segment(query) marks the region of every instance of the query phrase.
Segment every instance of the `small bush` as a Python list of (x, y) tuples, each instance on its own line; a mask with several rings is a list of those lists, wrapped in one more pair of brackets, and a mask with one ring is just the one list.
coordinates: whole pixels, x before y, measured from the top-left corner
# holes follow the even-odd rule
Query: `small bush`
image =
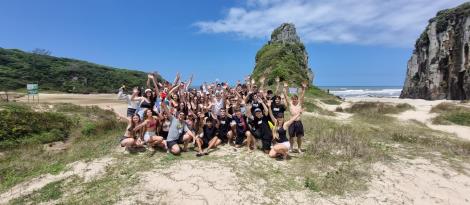
[(15, 144), (36, 143), (42, 143), (66, 139), (65, 138), (69, 135), (73, 123), (71, 119), (64, 114), (52, 112), (35, 112), (30, 109), (19, 106), (7, 106), (6, 109), (0, 111), (0, 147), (4, 148), (14, 146)]
[(339, 107), (336, 107), (335, 111), (338, 112), (343, 112), (344, 111), (342, 107), (341, 106), (337, 106)]
[(96, 134), (97, 130), (96, 128), (96, 124), (90, 122), (86, 122), (86, 124), (85, 122), (81, 131), (82, 134), (86, 136), (90, 136)]
[(402, 103), (395, 105), (387, 103), (379, 102), (358, 102), (353, 104), (350, 108), (346, 109), (348, 112), (355, 113), (368, 113), (389, 114), (397, 114), (404, 111), (412, 109), (414, 109), (414, 107), (406, 103)]
[(470, 108), (464, 107), (449, 103), (441, 103), (431, 109), (431, 112), (440, 114), (439, 115), (431, 120), (435, 124), (441, 124), (448, 125), (453, 123), (459, 125), (470, 126)]
[(307, 177), (305, 180), (304, 186), (312, 191), (317, 192), (319, 191), (319, 189), (315, 182), (313, 178)]

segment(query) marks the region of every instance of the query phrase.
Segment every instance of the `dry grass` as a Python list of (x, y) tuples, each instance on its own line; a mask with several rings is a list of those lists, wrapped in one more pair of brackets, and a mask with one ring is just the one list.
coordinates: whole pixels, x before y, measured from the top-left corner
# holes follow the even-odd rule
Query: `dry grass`
[(453, 104), (451, 103), (441, 103), (436, 106), (434, 106), (431, 110), (432, 113), (436, 113), (440, 114), (431, 120), (435, 124), (442, 124), (444, 125), (455, 124), (467, 126), (470, 126), (470, 108)]

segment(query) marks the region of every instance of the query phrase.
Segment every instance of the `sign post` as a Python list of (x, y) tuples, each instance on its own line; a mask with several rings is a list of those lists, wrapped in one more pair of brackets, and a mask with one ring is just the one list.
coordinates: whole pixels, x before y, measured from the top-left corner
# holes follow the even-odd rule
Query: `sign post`
[(27, 84), (27, 90), (28, 98), (28, 102), (30, 101), (30, 97), (31, 95), (33, 99), (33, 103), (35, 100), (35, 95), (37, 96), (37, 100), (39, 104), (38, 86), (38, 84)]

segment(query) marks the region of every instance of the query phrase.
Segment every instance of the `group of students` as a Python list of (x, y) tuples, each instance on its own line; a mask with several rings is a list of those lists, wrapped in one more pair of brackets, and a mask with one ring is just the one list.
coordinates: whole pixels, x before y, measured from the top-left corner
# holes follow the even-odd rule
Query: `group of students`
[[(288, 84), (284, 82), (284, 88), (279, 89), (280, 81), (277, 77), (275, 91), (270, 90), (264, 91), (264, 78), (259, 79), (259, 88), (254, 79), (246, 78), (244, 84), (239, 81), (232, 87), (225, 83), (205, 83), (197, 89), (190, 88), (192, 77), (186, 82), (181, 81), (181, 77), (178, 73), (173, 83), (165, 82), (159, 82), (154, 74), (148, 74), (147, 87), (143, 92), (137, 87), (132, 89), (132, 94), (124, 94), (125, 85), (119, 89), (118, 98), (128, 102), (127, 115), (128, 125), (124, 135), (121, 139), (120, 144), (127, 149), (147, 147), (155, 149), (163, 149), (175, 155), (188, 151), (191, 143), (197, 151), (196, 156), (208, 155), (210, 150), (222, 144), (228, 144), (237, 148), (245, 146), (252, 151), (260, 145), (261, 149), (271, 157), (285, 159), (290, 151), (302, 152), (301, 146), (304, 133), (301, 117), (305, 91), (308, 83), (302, 83), (300, 95), (288, 96)], [(283, 113), (288, 109), (290, 113), (290, 119), (286, 120)], [(297, 150), (292, 146), (297, 143)]]

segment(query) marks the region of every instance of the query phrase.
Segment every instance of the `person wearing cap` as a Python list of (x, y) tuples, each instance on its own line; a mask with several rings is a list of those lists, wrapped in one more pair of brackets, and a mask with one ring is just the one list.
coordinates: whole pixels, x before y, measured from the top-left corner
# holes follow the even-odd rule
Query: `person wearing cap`
[(269, 124), (271, 122), (272, 125), (271, 119), (269, 117), (268, 109), (265, 103), (257, 97), (256, 101), (259, 101), (264, 109), (262, 111), (259, 107), (254, 110), (254, 116), (251, 112), (249, 108), (247, 112), (247, 117), (250, 119), (251, 133), (254, 137), (257, 140), (261, 140), (262, 144), (262, 150), (267, 154), (268, 154), (271, 148), (272, 139), (273, 139), (272, 131)]

